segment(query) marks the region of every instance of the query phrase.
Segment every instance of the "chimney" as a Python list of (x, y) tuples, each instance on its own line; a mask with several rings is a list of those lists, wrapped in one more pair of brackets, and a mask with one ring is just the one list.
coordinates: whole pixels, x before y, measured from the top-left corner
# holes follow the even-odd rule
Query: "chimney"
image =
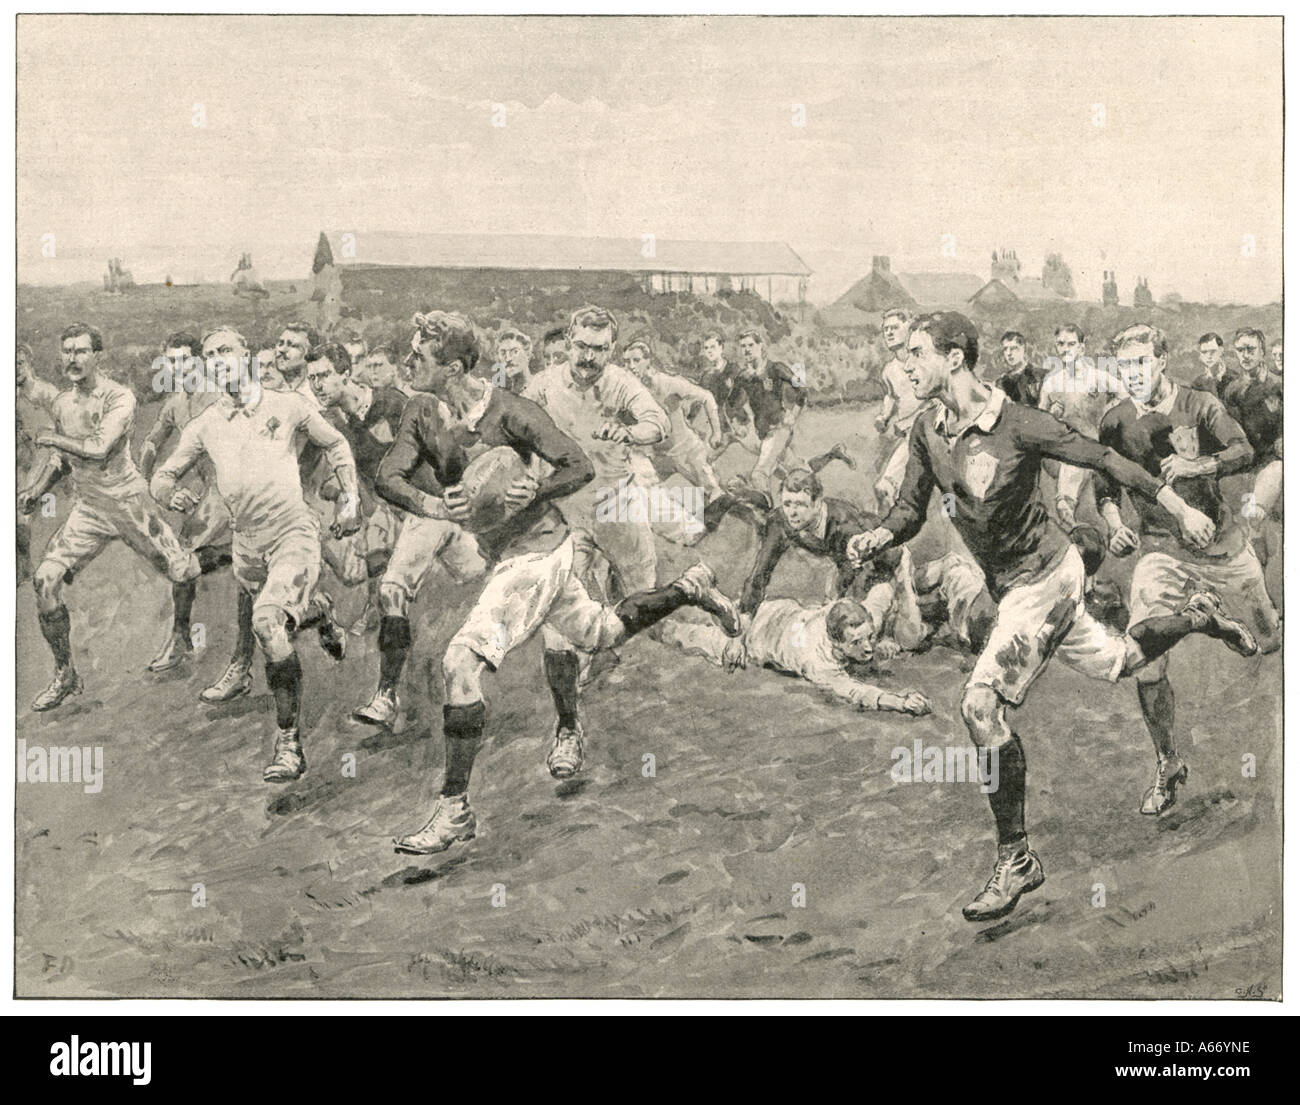
[(885, 273), (890, 272), (890, 258), (886, 255), (875, 255), (872, 259), (872, 267), (873, 271)]

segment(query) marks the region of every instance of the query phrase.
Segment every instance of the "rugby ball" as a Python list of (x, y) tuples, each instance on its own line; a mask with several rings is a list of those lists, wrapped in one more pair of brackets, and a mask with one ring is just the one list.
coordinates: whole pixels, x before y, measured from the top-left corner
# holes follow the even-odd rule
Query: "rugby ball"
[(461, 485), (470, 506), (470, 515), (462, 524), (468, 531), (479, 532), (494, 529), (519, 512), (519, 508), (507, 502), (506, 493), (515, 482), (529, 475), (529, 467), (512, 447), (500, 446), (486, 450), (470, 461), (463, 474)]

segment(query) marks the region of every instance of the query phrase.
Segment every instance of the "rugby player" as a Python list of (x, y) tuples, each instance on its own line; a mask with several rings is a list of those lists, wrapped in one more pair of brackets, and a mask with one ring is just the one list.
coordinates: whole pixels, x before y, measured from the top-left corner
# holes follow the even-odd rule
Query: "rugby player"
[[(339, 539), (360, 528), (360, 500), (353, 458), (345, 437), (325, 419), (316, 403), (295, 392), (265, 390), (245, 368), (249, 352), (244, 337), (228, 326), (218, 326), (203, 336), (203, 360), (215, 373), (224, 366), (227, 386), (219, 400), (183, 427), (176, 449), (155, 473), (149, 488), (155, 499), (185, 513), (194, 508), (199, 498), (177, 482), (205, 456), (213, 464), (216, 486), (231, 515), (233, 531), (233, 573), (240, 590), (252, 597), (252, 628), (265, 660), (266, 679), (275, 699), (278, 731), (272, 758), (262, 774), (265, 782), (289, 782), (307, 770), (299, 730), (302, 671), (292, 634), (316, 626), (322, 647), (336, 661), (343, 658), (346, 637), (333, 619), (329, 596), (315, 591), (320, 569), (320, 522), (304, 498), (299, 468), (299, 436), (305, 436), (324, 452), (341, 487), (332, 529)], [(246, 693), (249, 680), (246, 668), (240, 680)]]
[(1039, 887), (1045, 878), (1038, 858), (1029, 848), (1024, 822), (1025, 758), (1021, 739), (1007, 724), (1006, 707), (1018, 706), (1053, 654), (1089, 677), (1114, 681), (1158, 659), (1184, 637), (1197, 631), (1222, 640), (1241, 652), (1254, 648), (1248, 629), (1225, 615), (1215, 594), (1200, 590), (1185, 600), (1177, 613), (1134, 622), (1124, 636), (1109, 632), (1084, 607), (1085, 567), (1078, 548), (1049, 516), (1035, 494), (1044, 458), (1105, 473), (1119, 484), (1158, 502), (1190, 544), (1204, 548), (1214, 537), (1213, 522), (1158, 477), (1046, 413), (1016, 404), (977, 377), (978, 337), (971, 320), (953, 311), (922, 316), (910, 328), (907, 373), (918, 400), (939, 399), (935, 410), (918, 419), (910, 436), (908, 465), (898, 501), (879, 527), (850, 539), (849, 554), (863, 561), (918, 534), (935, 487), (951, 497), (954, 526), (984, 573), (991, 597), (998, 605), (996, 620), (964, 688), (960, 709), (972, 741), (999, 754), (999, 787), (988, 795), (997, 830), (998, 856), (992, 878), (962, 913), (970, 921), (987, 921), (1010, 913), (1023, 894)]
[[(595, 477), (595, 466), (575, 440), (563, 433), (539, 405), (471, 375), (480, 353), (472, 326), (461, 316), (434, 311), (416, 316), (422, 372), (434, 395), (409, 403), (395, 447), (380, 467), (379, 492), (404, 510), (467, 520), (471, 505), (456, 480), (462, 444), (515, 449), (531, 473), (515, 481), (506, 496), (519, 511), (496, 528), (476, 534), (484, 560), (495, 566), (474, 608), (448, 645), (443, 658), (445, 763), (441, 794), (423, 827), (393, 842), (399, 854), (434, 854), (475, 835), (476, 819), (466, 797), (471, 771), (482, 737), (486, 713), (480, 682), (485, 669), (497, 670), (507, 654), (543, 630), (545, 673), (557, 714), (546, 765), (554, 778), (568, 779), (581, 770), (583, 732), (579, 717), (579, 649), (586, 653), (608, 649), (686, 605), (698, 606), (716, 616), (731, 634), (739, 633), (739, 616), (732, 601), (717, 590), (711, 570), (697, 564), (667, 587), (633, 593), (613, 607), (595, 602), (585, 591), (576, 569), (574, 536), (556, 505)], [(573, 364), (582, 367), (607, 347), (612, 320), (596, 308), (577, 311), (570, 327)], [(415, 487), (406, 475), (425, 463), (446, 482), (440, 501)]]
[[(136, 404), (132, 391), (99, 371), (104, 339), (96, 327), (74, 322), (60, 337), (63, 374), (71, 386), (61, 391), (29, 374), (24, 391), (28, 399), (49, 411), (53, 425), (35, 433), (36, 448), (56, 450), (59, 463), (40, 465), (18, 494), (19, 512), (30, 515), (43, 495), (66, 474), (72, 475), (75, 496), (67, 519), (49, 541), (34, 577), (40, 628), (54, 656), (56, 670), (52, 681), (33, 703), (34, 711), (48, 711), (82, 690), (83, 683), (73, 664), (68, 610), (63, 601), (63, 588), (113, 540), (120, 539), (175, 584), (191, 581), (201, 573), (197, 556), (183, 548), (158, 505), (149, 496), (147, 485), (131, 457), (130, 448)], [(177, 627), (189, 639), (188, 609), (176, 609)]]
[[(28, 344), (19, 341), (16, 345), (16, 458), (17, 484), (20, 488), (33, 479), (38, 467), (58, 463), (48, 450), (38, 450), (35, 443), (36, 434), (52, 425), (48, 413), (24, 394), (34, 377), (33, 370), (34, 355)], [(30, 517), (21, 511), (16, 511), (16, 551), (17, 585), (21, 585), (32, 577), (30, 558)]]
[[(500, 387), (503, 383), (508, 389), (517, 394), (521, 393), (530, 379), (529, 367), (532, 351), (532, 340), (528, 335), (515, 328), (506, 328), (498, 337), (496, 349), (499, 367), (504, 374), (504, 381), (493, 381)], [(493, 365), (493, 371), (497, 371), (497, 365)]]
[[(151, 480), (159, 453), (173, 436), (218, 398), (213, 382), (202, 367), (200, 338), (185, 332), (176, 332), (163, 341), (162, 355), (173, 368), (170, 376), (171, 392), (167, 395), (143, 445), (139, 467), (144, 480)], [(231, 536), (229, 512), (214, 488), (210, 463), (198, 465), (202, 486), (199, 501), (185, 517), (178, 535), (184, 547), (195, 552), (203, 575), (231, 563)], [(197, 589), (197, 578), (172, 584), (172, 620), (163, 643), (147, 669), (158, 673), (175, 667), (192, 654), (193, 646), (189, 630), (190, 617)]]
[(912, 425), (926, 404), (918, 400), (910, 387), (905, 369), (907, 361), (907, 335), (912, 316), (903, 308), (891, 308), (882, 316), (882, 337), (892, 357), (882, 370), (881, 377), (886, 394), (880, 410), (873, 422), (881, 441), (879, 475), (874, 488), (880, 511), (887, 512), (896, 500), (907, 461), (907, 438)]
[(1235, 373), (1231, 372), (1223, 359), (1224, 340), (1217, 332), (1207, 332), (1198, 339), (1198, 355), (1203, 371), (1189, 386), (1194, 389), (1208, 392), (1223, 400), (1225, 389), (1237, 378)]
[(1002, 358), (1007, 371), (998, 378), (996, 385), (1014, 401), (1036, 408), (1039, 404), (1044, 373), (1029, 363), (1025, 336), (1018, 331), (1008, 330), (1001, 337)]
[(1230, 414), (1240, 425), (1253, 449), (1254, 486), (1243, 512), (1257, 553), (1263, 563), (1268, 556), (1263, 526), (1281, 496), (1283, 485), (1283, 377), (1270, 371), (1266, 357), (1264, 335), (1256, 329), (1241, 329), (1234, 336), (1234, 349), (1243, 371), (1224, 391), (1223, 401)]
[[(1212, 393), (1178, 385), (1166, 375), (1169, 348), (1163, 332), (1148, 324), (1135, 324), (1115, 335), (1113, 346), (1129, 398), (1114, 405), (1102, 419), (1098, 440), (1172, 487), (1215, 525), (1214, 541), (1204, 546), (1189, 542), (1172, 517), (1147, 497), (1133, 496), (1139, 519), (1138, 534), (1123, 524), (1120, 512), (1121, 488), (1113, 478), (1099, 479), (1098, 498), (1113, 554), (1124, 555), (1141, 546), (1143, 553), (1132, 576), (1129, 605), (1131, 624), (1179, 612), (1189, 592), (1211, 592), (1219, 596), (1226, 611), (1251, 628), (1259, 650), (1270, 653), (1280, 646), (1279, 619), (1265, 588), (1262, 568), (1233, 512), (1224, 502), (1218, 481), (1249, 466), (1253, 452), (1245, 434)], [(1139, 703), (1157, 754), (1155, 780), (1142, 799), (1141, 812), (1154, 817), (1175, 803), (1177, 786), (1187, 780), (1188, 765), (1177, 752), (1174, 731), (1175, 699), (1167, 674), (1168, 656), (1163, 654), (1136, 674)]]

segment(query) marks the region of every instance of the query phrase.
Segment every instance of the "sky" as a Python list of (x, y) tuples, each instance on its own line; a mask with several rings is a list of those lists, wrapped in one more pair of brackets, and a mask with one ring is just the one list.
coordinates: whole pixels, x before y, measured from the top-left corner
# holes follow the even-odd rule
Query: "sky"
[(987, 276), (993, 248), (1016, 249), (1027, 274), (1038, 274), (1047, 251), (1063, 252), (1081, 295), (1099, 299), (1103, 270), (1115, 270), (1124, 300), (1141, 274), (1157, 297), (1176, 291), (1187, 299), (1260, 304), (1281, 298), (1282, 152), (1281, 20), (1273, 19), (408, 18), (19, 16), (18, 27), (18, 253), (20, 282), (98, 281), (109, 256), (120, 256), (138, 280), (226, 280), (245, 250), (266, 278), (305, 278), (319, 231), (454, 232), (788, 242), (814, 270), (809, 297), (827, 303), (870, 269), (872, 255), (889, 254), (895, 272), (958, 271)]

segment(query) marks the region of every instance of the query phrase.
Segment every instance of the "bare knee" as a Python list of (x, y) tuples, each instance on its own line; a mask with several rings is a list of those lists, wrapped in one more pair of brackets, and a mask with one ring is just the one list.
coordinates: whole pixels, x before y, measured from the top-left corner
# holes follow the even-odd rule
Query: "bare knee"
[(382, 616), (406, 617), (409, 609), (409, 600), (405, 591), (402, 587), (388, 582), (381, 582), (379, 592), (379, 605)]
[(986, 747), (998, 747), (1010, 739), (1011, 734), (1004, 717), (1005, 707), (994, 688), (984, 685), (970, 685), (964, 690), (961, 702), (961, 713), (972, 741), (978, 745)]
[(270, 606), (254, 608), (252, 629), (266, 658), (271, 661), (285, 660), (292, 654), (293, 649), (288, 630), (288, 617), (285, 611), (278, 607)]
[(469, 705), (482, 700), (480, 677), (485, 661), (466, 646), (453, 644), (448, 647), (443, 658), (442, 668), (446, 696), (445, 700), (448, 705)]
[(55, 609), (61, 602), (64, 585), (65, 567), (50, 561), (44, 561), (37, 568), (33, 580), (39, 610), (47, 613)]

